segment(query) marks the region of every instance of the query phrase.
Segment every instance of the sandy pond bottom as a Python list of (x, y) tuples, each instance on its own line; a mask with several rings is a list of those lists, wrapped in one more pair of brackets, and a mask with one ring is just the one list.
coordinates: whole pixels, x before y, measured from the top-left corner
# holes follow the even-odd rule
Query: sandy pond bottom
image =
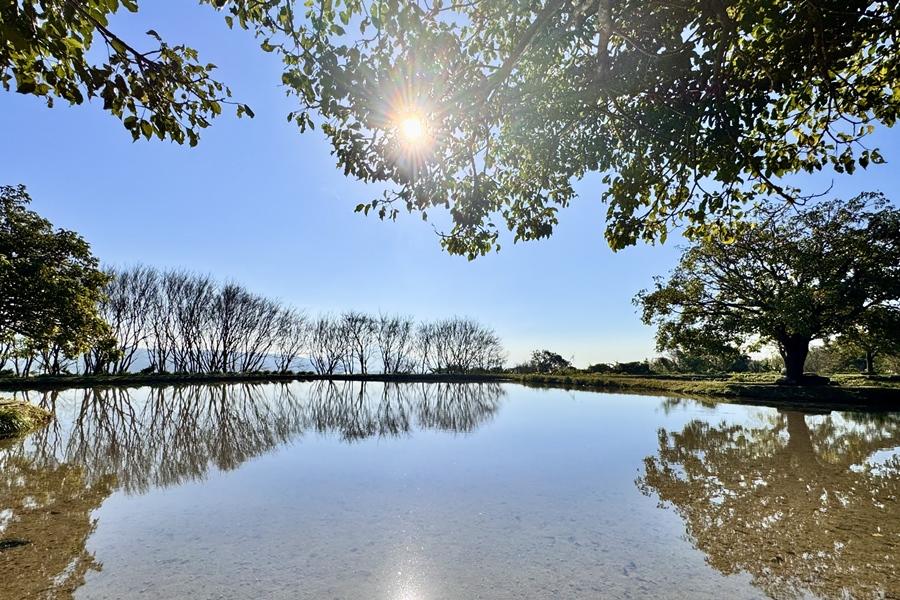
[(811, 414), (740, 405), (703, 405), (696, 401), (483, 384), (395, 385), (322, 382), (69, 391), (28, 396), (56, 413), (51, 426), (22, 440), (0, 442), (0, 598), (274, 598), (418, 600), (556, 598), (691, 598), (900, 597), (900, 415), (853, 413)]

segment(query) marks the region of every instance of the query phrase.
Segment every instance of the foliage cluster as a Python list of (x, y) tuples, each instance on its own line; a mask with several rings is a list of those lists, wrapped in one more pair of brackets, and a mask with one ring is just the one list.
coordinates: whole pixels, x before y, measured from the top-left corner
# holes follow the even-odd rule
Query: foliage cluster
[(66, 358), (83, 352), (90, 346), (109, 337), (108, 325), (97, 315), (96, 306), (103, 297), (103, 289), (109, 278), (99, 268), (97, 259), (91, 254), (89, 245), (75, 232), (54, 228), (50, 222), (28, 209), (30, 198), (23, 186), (0, 186), (0, 371), (8, 358), (18, 361), (26, 372), (36, 360), (48, 371), (58, 371)]
[(652, 371), (650, 363), (646, 360), (642, 361), (621, 362), (609, 363), (599, 363), (588, 366), (586, 370), (587, 373), (609, 374), (622, 374), (635, 375), (650, 374)]
[(512, 372), (525, 373), (554, 373), (565, 372), (574, 370), (570, 360), (565, 359), (561, 354), (545, 349), (541, 350), (534, 350), (531, 355), (530, 360), (524, 363), (517, 365), (511, 369)]
[(231, 91), (212, 76), (215, 64), (200, 62), (197, 50), (182, 44), (170, 45), (152, 28), (143, 41), (127, 41), (110, 29), (110, 17), (121, 8), (133, 13), (138, 10), (137, 0), (27, 0), (23, 2), (5, 2), (0, 9), (0, 84), (5, 89), (42, 98), (51, 107), (57, 98), (74, 105), (93, 99), (101, 101), (103, 109), (118, 118), (134, 139), (155, 137), (192, 145), (197, 145), (200, 131), (222, 112), (223, 105), (233, 105), (238, 116), (254, 114), (247, 105), (230, 101)]

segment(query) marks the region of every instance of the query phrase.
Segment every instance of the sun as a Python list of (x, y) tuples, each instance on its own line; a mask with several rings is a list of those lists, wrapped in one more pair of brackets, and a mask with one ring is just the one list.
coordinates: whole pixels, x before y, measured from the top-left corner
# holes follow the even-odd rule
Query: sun
[(399, 118), (398, 129), (401, 137), (405, 143), (411, 146), (418, 146), (423, 144), (427, 136), (427, 130), (425, 122), (421, 115), (417, 113), (409, 113)]
[(392, 103), (392, 109), (386, 115), (386, 128), (391, 144), (391, 153), (398, 166), (406, 170), (413, 176), (427, 165), (434, 155), (439, 133), (438, 129), (439, 123), (434, 120), (434, 114), (427, 104), (420, 101), (403, 101), (402, 99)]

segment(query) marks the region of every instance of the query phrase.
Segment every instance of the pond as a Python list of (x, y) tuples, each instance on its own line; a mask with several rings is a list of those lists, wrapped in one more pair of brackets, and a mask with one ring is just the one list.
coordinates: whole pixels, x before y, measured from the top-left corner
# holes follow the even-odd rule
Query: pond
[(0, 442), (0, 598), (277, 598), (406, 600), (560, 598), (881, 598), (900, 597), (900, 414), (837, 413), (819, 414), (653, 396), (582, 392), (493, 384), (367, 384), (344, 382), (298, 382), (286, 384), (212, 385), (28, 393), (27, 398), (54, 411), (52, 425), (21, 440)]

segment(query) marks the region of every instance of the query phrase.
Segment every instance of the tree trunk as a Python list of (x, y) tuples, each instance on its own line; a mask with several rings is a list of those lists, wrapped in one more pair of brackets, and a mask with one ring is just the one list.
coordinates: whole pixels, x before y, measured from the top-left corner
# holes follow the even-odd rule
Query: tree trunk
[(798, 336), (790, 336), (780, 341), (780, 351), (785, 364), (785, 377), (790, 382), (799, 383), (803, 380), (804, 367), (809, 351), (809, 339)]
[(875, 374), (874, 360), (875, 356), (875, 352), (867, 350), (865, 354), (866, 373), (870, 375)]

